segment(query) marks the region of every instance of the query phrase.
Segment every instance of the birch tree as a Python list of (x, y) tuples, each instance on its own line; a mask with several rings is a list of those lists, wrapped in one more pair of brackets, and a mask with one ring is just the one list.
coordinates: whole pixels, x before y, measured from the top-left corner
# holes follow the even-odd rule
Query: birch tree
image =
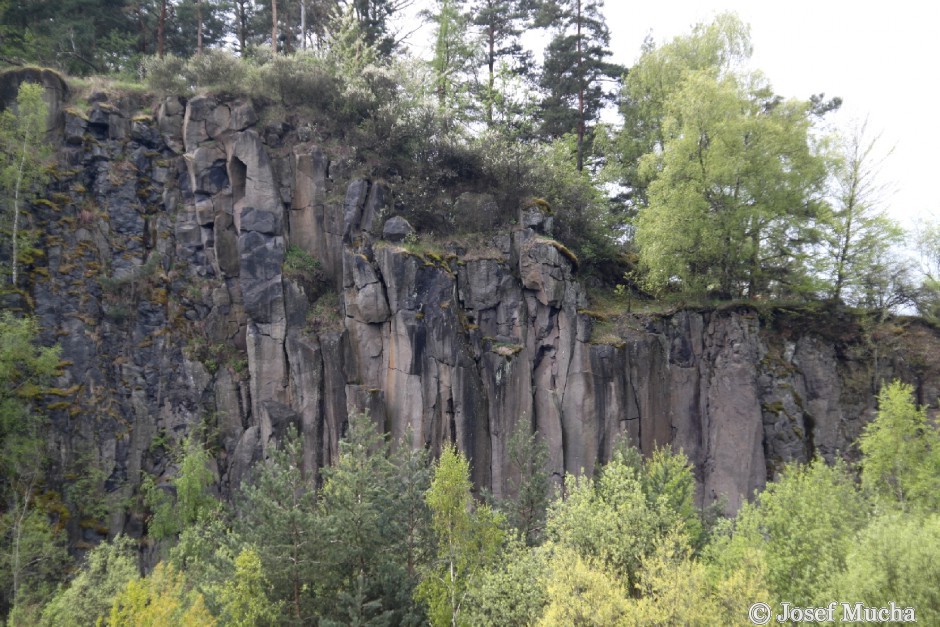
[(7, 211), (12, 214), (11, 243), (11, 286), (16, 287), (19, 276), (18, 267), (23, 241), (21, 224), (24, 204), (34, 197), (48, 178), (46, 166), (51, 155), (51, 148), (44, 140), (48, 110), (43, 98), (43, 87), (33, 83), (23, 83), (19, 89), (15, 107), (0, 114), (0, 188)]

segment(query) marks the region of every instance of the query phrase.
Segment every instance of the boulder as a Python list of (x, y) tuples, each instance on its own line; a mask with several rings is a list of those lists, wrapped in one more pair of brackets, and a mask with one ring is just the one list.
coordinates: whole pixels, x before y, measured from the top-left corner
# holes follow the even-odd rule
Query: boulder
[(383, 238), (388, 241), (398, 243), (403, 242), (408, 235), (415, 233), (415, 230), (406, 219), (400, 216), (394, 216), (385, 222), (383, 229)]

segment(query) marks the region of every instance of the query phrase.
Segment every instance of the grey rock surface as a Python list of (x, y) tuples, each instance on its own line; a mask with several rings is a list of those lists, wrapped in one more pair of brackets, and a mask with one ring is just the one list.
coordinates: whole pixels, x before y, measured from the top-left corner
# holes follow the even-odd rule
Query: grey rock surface
[[(506, 442), (517, 427), (537, 431), (548, 445), (550, 471), (558, 483), (566, 473), (591, 473), (609, 458), (617, 438), (628, 437), (647, 455), (660, 445), (684, 450), (694, 464), (702, 504), (722, 497), (733, 511), (789, 462), (853, 455), (852, 442), (873, 414), (880, 383), (898, 377), (915, 385), (922, 402), (940, 394), (940, 333), (918, 321), (894, 322), (901, 331), (883, 334), (876, 358), (858, 320), (849, 314), (799, 315), (783, 308), (768, 316), (746, 306), (630, 316), (617, 337), (597, 337), (574, 257), (551, 237), (551, 216), (538, 204), (523, 208), (516, 229), (492, 236), (476, 249), (460, 242), (420, 254), (395, 245), (414, 230), (399, 216), (384, 221), (382, 242), (374, 240), (391, 206), (391, 188), (382, 181), (348, 176), (326, 148), (301, 141), (281, 127), (273, 147), (254, 128), (259, 116), (245, 102), (165, 98), (150, 121), (95, 101), (85, 118), (69, 117), (63, 151), (80, 171), (55, 183), (59, 207), (34, 206), (31, 218), (42, 234), (43, 270), (31, 273), (31, 297), (47, 343), (59, 342), (68, 365), (57, 383), (66, 404), (51, 410), (52, 443), (65, 460), (92, 459), (105, 470), (107, 489), (128, 502), (144, 472), (167, 484), (177, 472), (168, 449), (205, 425), (219, 433), (219, 489), (229, 497), (292, 424), (301, 433), (306, 468), (313, 472), (335, 461), (350, 411), (365, 411), (394, 437), (436, 452), (453, 441), (470, 457), (474, 482), (498, 496), (511, 495), (514, 476)], [(315, 285), (285, 277), (283, 268), (289, 244), (315, 258), (322, 279)], [(143, 533), (141, 513), (117, 508), (106, 518), (111, 532)], [(480, 194), (459, 203), (492, 203)]]
[(415, 233), (414, 229), (406, 219), (400, 216), (393, 216), (384, 223), (382, 235), (385, 240), (392, 242), (399, 243), (405, 240), (408, 235)]

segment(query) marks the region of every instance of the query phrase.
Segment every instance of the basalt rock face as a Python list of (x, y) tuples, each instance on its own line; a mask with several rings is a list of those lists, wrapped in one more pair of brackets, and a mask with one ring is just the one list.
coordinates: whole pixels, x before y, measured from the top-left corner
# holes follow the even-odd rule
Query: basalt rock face
[[(912, 321), (881, 338), (854, 318), (818, 320), (783, 311), (764, 316), (746, 307), (636, 317), (619, 340), (592, 341), (592, 320), (572, 255), (551, 237), (551, 217), (538, 205), (521, 208), (515, 228), (470, 251), (455, 243), (435, 251), (381, 238), (393, 210), (393, 189), (382, 181), (354, 178), (319, 145), (301, 142), (286, 124), (262, 126), (248, 103), (170, 97), (158, 104), (152, 115), (132, 115), (113, 103), (96, 102), (85, 117), (65, 111), (60, 177), (31, 215), (47, 256), (32, 268), (30, 294), (49, 341), (58, 341), (69, 364), (58, 385), (65, 396), (50, 408), (63, 467), (80, 456), (90, 457), (108, 476), (106, 488), (126, 498), (134, 495), (144, 472), (165, 486), (177, 471), (167, 450), (198, 427), (213, 434), (220, 491), (229, 495), (292, 427), (303, 437), (305, 462), (312, 471), (335, 461), (349, 412), (364, 410), (395, 438), (436, 451), (452, 440), (470, 457), (474, 482), (498, 496), (510, 493), (515, 471), (508, 458), (507, 441), (517, 426), (538, 431), (548, 444), (552, 475), (593, 472), (625, 433), (646, 452), (671, 443), (694, 461), (704, 504), (722, 496), (733, 511), (786, 461), (851, 454), (851, 443), (872, 414), (878, 382), (897, 376), (916, 384), (922, 403), (940, 397), (940, 369), (930, 360), (940, 342), (934, 329)], [(320, 260), (317, 279), (284, 270), (290, 247)], [(140, 515), (118, 506), (108, 522), (109, 532), (142, 533)], [(410, 231), (396, 219), (388, 231), (399, 241)], [(493, 209), (491, 201), (480, 195), (464, 202)]]

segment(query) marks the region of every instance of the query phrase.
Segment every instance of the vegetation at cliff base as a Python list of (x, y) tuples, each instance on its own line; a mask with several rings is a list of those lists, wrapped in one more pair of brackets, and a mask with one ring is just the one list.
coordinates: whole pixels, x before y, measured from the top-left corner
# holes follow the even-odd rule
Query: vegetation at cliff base
[[(449, 447), (432, 463), (425, 452), (390, 444), (366, 414), (352, 415), (338, 465), (325, 470), (322, 488), (303, 473), (298, 436), (294, 432), (257, 471), (232, 505), (214, 501), (209, 486), (198, 479), (206, 457), (196, 446), (187, 448), (178, 483), (195, 487), (178, 493), (176, 509), (191, 511), (196, 503), (212, 504), (198, 515), (181, 516), (179, 528), (162, 543), (169, 550), (164, 561), (145, 577), (139, 577), (125, 538), (100, 545), (42, 609), (32, 610), (47, 624), (150, 624), (312, 624), (552, 625), (749, 624), (747, 608), (756, 601), (823, 607), (834, 598), (878, 606), (891, 602), (916, 608), (918, 621), (930, 623), (940, 619), (940, 607), (933, 589), (940, 549), (940, 514), (931, 482), (937, 482), (940, 451), (906, 385), (894, 382), (882, 391), (878, 416), (864, 431), (858, 465), (813, 463), (790, 466), (732, 518), (723, 518), (697, 501), (692, 467), (684, 455), (663, 448), (644, 458), (624, 441), (594, 478), (567, 476), (563, 492), (550, 490), (544, 467), (521, 468), (523, 481), (542, 477), (545, 534), (529, 544), (522, 529), (507, 522), (517, 518), (516, 496), (485, 503), (473, 494), (468, 459)], [(538, 460), (537, 443), (528, 452)]]

